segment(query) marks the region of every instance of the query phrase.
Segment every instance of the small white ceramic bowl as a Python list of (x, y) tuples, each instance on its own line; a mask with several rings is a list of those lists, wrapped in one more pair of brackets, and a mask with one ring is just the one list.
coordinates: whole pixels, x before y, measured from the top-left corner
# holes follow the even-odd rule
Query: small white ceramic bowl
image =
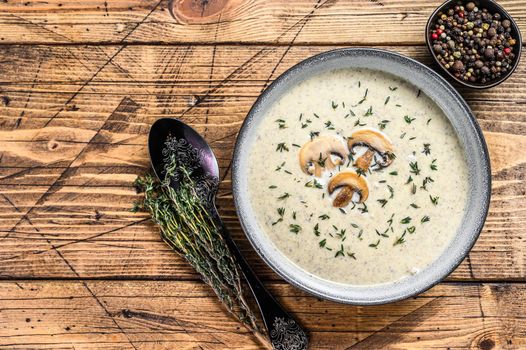
[[(467, 104), (457, 91), (439, 75), (426, 66), (408, 57), (389, 51), (364, 48), (334, 50), (317, 55), (301, 62), (288, 70), (279, 77), (262, 93), (253, 106), (243, 124), (236, 143), (232, 168), (233, 190), (236, 209), (245, 233), (255, 250), (272, 269), (290, 283), (318, 297), (339, 302), (362, 305), (382, 304), (408, 298), (424, 291), (441, 281), (457, 267), (472, 248), (483, 226), (488, 211), (491, 189), (491, 177), (490, 164), (486, 144), (479, 126)], [(408, 81), (430, 97), (443, 111), (456, 131), (467, 160), (470, 183), (468, 201), (462, 222), (455, 237), (439, 258), (426, 268), (414, 275), (393, 283), (367, 286), (351, 285), (328, 281), (304, 270), (292, 262), (277, 248), (259, 225), (248, 195), (248, 157), (258, 126), (270, 106), (292, 87), (315, 74), (337, 68), (367, 68), (386, 72)]]

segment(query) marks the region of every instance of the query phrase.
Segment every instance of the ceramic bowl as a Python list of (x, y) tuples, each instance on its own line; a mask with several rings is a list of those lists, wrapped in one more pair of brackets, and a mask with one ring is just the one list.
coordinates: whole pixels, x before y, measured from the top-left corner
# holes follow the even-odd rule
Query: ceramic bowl
[(428, 19), (425, 30), (425, 34), (426, 44), (430, 53), (439, 69), (459, 84), (463, 86), (475, 89), (484, 89), (496, 86), (505, 81), (515, 70), (519, 63), (522, 51), (522, 37), (517, 24), (514, 20), (504, 8), (492, 0), (474, 0), (473, 2), (480, 8), (487, 8), (490, 13), (497, 13), (501, 14), (503, 19), (508, 18), (511, 23), (511, 36), (516, 39), (516, 43), (513, 47), (515, 55), (512, 66), (505, 75), (502, 76), (498, 79), (484, 84), (476, 83), (472, 83), (467, 81), (461, 80), (456, 77), (447, 69), (439, 63), (436, 57), (430, 37), (431, 28), (439, 18), (438, 14), (455, 5), (459, 0), (448, 0), (435, 9), (435, 10)]
[[(317, 55), (301, 62), (288, 70), (275, 80), (261, 95), (254, 104), (243, 124), (236, 143), (232, 167), (233, 191), (236, 209), (243, 228), (254, 249), (260, 256), (276, 273), (295, 286), (321, 298), (350, 304), (367, 305), (387, 303), (410, 297), (428, 289), (443, 279), (457, 267), (472, 248), (483, 226), (489, 205), (491, 188), (490, 166), (486, 144), (477, 122), (465, 101), (455, 89), (439, 75), (424, 65), (410, 58), (396, 53), (383, 50), (363, 48), (351, 48), (334, 50)], [(337, 68), (364, 68), (383, 71), (408, 81), (428, 95), (441, 108), (452, 124), (458, 136), (467, 160), (470, 183), (468, 193), (468, 201), (462, 222), (453, 240), (437, 260), (417, 274), (392, 283), (366, 286), (350, 285), (329, 281), (305, 271), (290, 260), (275, 246), (259, 224), (248, 194), (248, 156), (259, 125), (270, 106), (292, 87), (313, 75)]]

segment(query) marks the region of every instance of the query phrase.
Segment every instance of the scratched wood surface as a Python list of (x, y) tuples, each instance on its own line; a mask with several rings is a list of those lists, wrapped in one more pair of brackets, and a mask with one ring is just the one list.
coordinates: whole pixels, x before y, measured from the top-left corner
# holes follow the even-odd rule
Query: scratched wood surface
[[(311, 330), (314, 349), (500, 348), (517, 349), (526, 348), (526, 176), (526, 64), (521, 63), (511, 79), (498, 87), (484, 92), (461, 91), (476, 115), (486, 137), (491, 155), (493, 182), (491, 210), (480, 238), (468, 257), (446, 281), (418, 298), (384, 306), (362, 309), (318, 300), (286, 284), (256, 257), (240, 229), (233, 204), (229, 174), (233, 143), (244, 117), (259, 93), (283, 71), (306, 57), (334, 48), (358, 44), (397, 51), (427, 63), (431, 63), (423, 42), (423, 25), (436, 4), (431, 1), (229, 0), (179, 1), (175, 21), (169, 14), (167, 1), (3, 1), (0, 11), (0, 348), (151, 349), (259, 349), (261, 344), (224, 314), (209, 290), (199, 282), (196, 273), (162, 244), (156, 230), (144, 214), (128, 211), (136, 197), (132, 181), (148, 167), (146, 139), (150, 124), (162, 115), (182, 118), (203, 133), (217, 154), (223, 176), (218, 200), (220, 211), (252, 265), (281, 300)], [(526, 1), (501, 1), (523, 28), (526, 24)]]

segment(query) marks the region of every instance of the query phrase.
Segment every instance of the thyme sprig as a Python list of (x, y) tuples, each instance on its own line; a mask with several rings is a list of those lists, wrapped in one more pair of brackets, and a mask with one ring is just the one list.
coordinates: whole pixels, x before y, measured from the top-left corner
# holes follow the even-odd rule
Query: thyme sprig
[[(188, 170), (176, 164), (175, 155), (172, 154), (166, 176), (167, 180), (161, 183), (150, 173), (138, 178), (135, 183), (138, 192), (143, 194), (133, 209), (146, 211), (150, 214), (152, 221), (160, 227), (161, 238), (177, 253), (186, 259), (189, 264), (200, 274), (204, 282), (210, 286), (229, 312), (260, 338), (264, 339), (262, 328), (257, 323), (255, 315), (245, 298), (246, 288), (240, 275), (239, 268), (225, 239), (223, 230), (197, 193), (195, 183), (192, 179)], [(176, 172), (181, 175), (177, 190), (170, 186), (169, 180)]]

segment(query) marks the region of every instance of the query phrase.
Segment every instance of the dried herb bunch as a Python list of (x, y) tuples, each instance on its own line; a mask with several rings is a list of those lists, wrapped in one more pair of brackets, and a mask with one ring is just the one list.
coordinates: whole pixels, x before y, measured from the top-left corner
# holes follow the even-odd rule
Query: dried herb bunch
[[(138, 178), (136, 184), (137, 190), (145, 195), (136, 205), (134, 209), (147, 211), (151, 216), (152, 220), (159, 226), (162, 239), (175, 251), (186, 259), (201, 276), (204, 282), (210, 286), (229, 312), (260, 338), (264, 338), (262, 330), (258, 325), (254, 314), (244, 296), (244, 288), (238, 266), (222, 234), (221, 225), (217, 223), (196, 191), (196, 185), (188, 169), (178, 164), (175, 155), (171, 155), (167, 164), (165, 180), (161, 182), (150, 173)], [(176, 191), (170, 184), (170, 179), (177, 171), (179, 183)]]

